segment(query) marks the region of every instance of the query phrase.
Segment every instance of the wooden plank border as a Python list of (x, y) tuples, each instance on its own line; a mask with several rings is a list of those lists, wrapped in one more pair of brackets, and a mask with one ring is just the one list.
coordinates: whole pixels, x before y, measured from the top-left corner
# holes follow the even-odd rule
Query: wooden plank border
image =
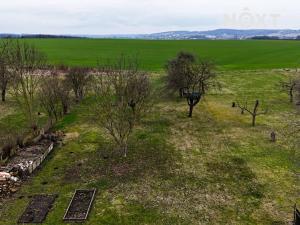
[[(96, 192), (96, 189), (76, 189), (69, 204), (67, 209), (64, 215), (63, 220), (66, 221), (75, 221), (79, 222), (83, 221), (87, 219), (91, 209), (92, 205), (93, 204)], [(85, 217), (83, 218), (67, 218), (67, 215), (72, 204), (77, 193), (80, 192), (90, 192), (92, 191), (93, 193), (91, 199), (89, 203), (89, 205), (86, 211)]]

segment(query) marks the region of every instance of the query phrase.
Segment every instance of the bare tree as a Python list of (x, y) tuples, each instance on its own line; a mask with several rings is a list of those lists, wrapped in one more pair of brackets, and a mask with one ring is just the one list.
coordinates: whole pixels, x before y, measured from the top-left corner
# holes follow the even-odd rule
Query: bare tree
[(287, 75), (287, 79), (280, 81), (279, 85), (282, 91), (288, 94), (290, 99), (291, 104), (294, 100), (294, 94), (299, 78), (298, 76), (297, 78), (297, 69), (295, 73), (295, 74), (290, 75), (292, 74)]
[(40, 105), (47, 113), (50, 119), (52, 125), (53, 118), (57, 121), (59, 117), (61, 114), (61, 105), (59, 101), (59, 97), (57, 92), (57, 88), (59, 85), (59, 80), (55, 74), (51, 74), (51, 75), (44, 76), (41, 80), (41, 82), (39, 90), (39, 101)]
[(217, 79), (215, 79), (217, 75), (215, 71), (215, 65), (212, 61), (204, 59), (198, 62), (198, 64), (193, 66), (193, 70), (196, 75), (194, 75), (198, 81), (196, 81), (200, 86), (202, 95), (206, 94), (206, 93), (209, 89), (214, 88), (220, 89), (221, 88), (220, 83), (215, 80)]
[(42, 108), (46, 111), (50, 119), (52, 125), (52, 122), (54, 117), (57, 121), (59, 114), (59, 104), (57, 96), (54, 90), (55, 90), (53, 85), (56, 84), (56, 79), (53, 79), (53, 77), (44, 77), (41, 81), (40, 89), (38, 95), (39, 103)]
[(14, 40), (11, 48), (8, 55), (9, 63), (13, 76), (13, 80), (12, 84), (13, 88), (13, 93), (23, 112), (27, 118), (29, 124), (35, 131), (37, 128), (37, 115), (36, 111), (37, 103), (37, 92), (39, 87), (40, 75), (40, 71), (37, 70), (41, 69), (46, 63), (46, 58), (44, 54), (39, 51), (36, 47), (30, 44), (16, 40)]
[(96, 95), (96, 117), (102, 128), (103, 126), (113, 139), (123, 153), (124, 157), (127, 157), (128, 140), (135, 126), (145, 113), (149, 106), (150, 86), (149, 78), (147, 74), (138, 70), (137, 61), (123, 56), (114, 63), (102, 66), (99, 67), (99, 73), (94, 82), (94, 88)]
[(295, 88), (296, 96), (297, 101), (296, 104), (298, 107), (298, 111), (300, 108), (300, 78), (296, 81), (297, 83), (297, 84)]
[(252, 126), (255, 126), (256, 124), (256, 117), (260, 115), (267, 114), (268, 111), (267, 110), (260, 112), (259, 113), (259, 108), (260, 104), (259, 100), (256, 100), (254, 106), (252, 110), (248, 108), (248, 103), (246, 102), (243, 104), (242, 104), (238, 102), (237, 101), (237, 106), (242, 110), (242, 114), (244, 114), (244, 112), (248, 112), (252, 117)]
[(70, 69), (66, 76), (67, 80), (70, 84), (71, 85), (75, 95), (76, 101), (76, 102), (80, 102), (83, 99), (85, 90), (90, 81), (91, 76), (89, 75), (89, 71), (87, 68), (75, 67)]
[(39, 93), (39, 101), (41, 106), (47, 113), (49, 117), (52, 125), (54, 118), (56, 122), (61, 116), (62, 116), (68, 113), (70, 105), (70, 92), (71, 90), (68, 83), (66, 81), (64, 76), (59, 74), (56, 70), (52, 68), (51, 73), (44, 76), (41, 82)]
[(65, 115), (69, 113), (69, 111), (71, 103), (71, 98), (70, 94), (71, 88), (69, 84), (66, 80), (67, 79), (61, 79), (59, 84), (58, 85), (57, 90), (59, 99), (62, 107), (62, 111), (63, 115)]
[(9, 40), (5, 40), (5, 39), (1, 41), (0, 46), (0, 82), (1, 98), (2, 102), (5, 102), (6, 98), (6, 94), (9, 82), (11, 78), (11, 73), (9, 69), (8, 55), (9, 49), (11, 45), (11, 41)]
[(299, 152), (300, 146), (300, 122), (297, 113), (291, 113), (286, 116), (285, 121), (287, 125), (283, 127), (280, 131), (282, 139), (281, 143), (283, 143), (283, 146), (287, 148), (289, 150), (294, 161), (299, 162), (299, 156), (300, 150)]
[(52, 68), (51, 75), (57, 80), (56, 82), (56, 86), (55, 90), (61, 105), (62, 109), (62, 114), (65, 115), (69, 112), (69, 110), (71, 103), (71, 96), (72, 86), (68, 80), (67, 79), (65, 75), (64, 75), (67, 70), (63, 70), (54, 68)]

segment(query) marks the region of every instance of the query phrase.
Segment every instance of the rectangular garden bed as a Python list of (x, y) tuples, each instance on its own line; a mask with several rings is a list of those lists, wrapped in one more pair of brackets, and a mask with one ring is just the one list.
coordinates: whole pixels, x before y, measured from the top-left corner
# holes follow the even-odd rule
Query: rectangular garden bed
[(11, 172), (14, 168), (18, 167), (20, 169), (25, 172), (25, 171), (29, 173), (30, 174), (44, 161), (48, 154), (52, 151), (54, 146), (53, 142), (52, 142), (48, 140), (43, 140), (38, 144), (25, 148), (19, 151), (9, 162), (4, 170), (4, 171), (9, 172)]
[(18, 223), (42, 223), (45, 219), (48, 213), (52, 207), (57, 195), (36, 195), (32, 197), (32, 199), (25, 210), (21, 217), (19, 218)]
[(97, 189), (93, 189), (89, 190), (76, 190), (70, 203), (64, 216), (63, 220), (68, 221), (81, 222), (87, 219), (89, 213), (95, 196), (96, 190)]

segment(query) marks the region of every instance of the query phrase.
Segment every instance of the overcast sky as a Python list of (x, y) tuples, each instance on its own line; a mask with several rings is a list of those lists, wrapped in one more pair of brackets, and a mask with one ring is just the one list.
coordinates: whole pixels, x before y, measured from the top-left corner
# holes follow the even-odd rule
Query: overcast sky
[(204, 30), (220, 28), (240, 28), (244, 29), (257, 28), (287, 28), (300, 29), (300, 0), (294, 0), (213, 0), (105, 0), (0, 0), (0, 33), (37, 33), (60, 34), (116, 34), (147, 33), (178, 30)]

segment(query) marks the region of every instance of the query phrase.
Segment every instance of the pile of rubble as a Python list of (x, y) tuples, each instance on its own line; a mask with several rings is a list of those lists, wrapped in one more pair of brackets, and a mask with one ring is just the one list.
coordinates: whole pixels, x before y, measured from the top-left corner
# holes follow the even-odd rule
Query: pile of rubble
[(23, 148), (17, 149), (16, 155), (9, 160), (6, 165), (0, 168), (0, 199), (10, 196), (17, 191), (20, 186), (22, 181), (28, 176), (33, 173), (36, 168), (41, 165), (44, 160), (53, 149), (55, 143), (59, 143), (62, 139), (63, 135), (62, 133), (53, 133), (49, 134), (44, 134), (39, 142), (33, 145)]
[(17, 191), (21, 185), (21, 180), (14, 176), (13, 176), (9, 173), (4, 172), (0, 172), (0, 199), (3, 199), (9, 197)]

